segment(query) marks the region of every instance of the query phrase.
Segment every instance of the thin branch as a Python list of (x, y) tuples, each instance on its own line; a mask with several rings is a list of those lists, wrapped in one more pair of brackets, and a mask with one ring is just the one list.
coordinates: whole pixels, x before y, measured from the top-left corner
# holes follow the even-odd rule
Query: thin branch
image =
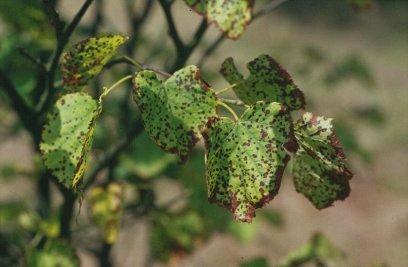
[(89, 178), (85, 181), (84, 186), (84, 190), (90, 187), (96, 179), (99, 173), (107, 167), (116, 160), (119, 155), (123, 152), (139, 133), (141, 133), (143, 129), (143, 125), (140, 122), (134, 125), (136, 126), (127, 134), (127, 136), (122, 139), (110, 149), (108, 151), (106, 154), (102, 156), (98, 163), (96, 163), (94, 168), (89, 172)]
[(105, 65), (105, 68), (109, 69), (110, 68), (118, 64), (127, 64), (133, 66), (134, 66), (139, 70), (137, 71), (144, 70), (150, 70), (155, 72), (165, 77), (170, 77), (171, 75), (170, 73), (166, 72), (151, 66), (144, 64), (141, 63), (135, 60), (134, 60), (127, 56), (122, 56), (122, 57), (112, 60)]
[(25, 48), (21, 47), (17, 47), (18, 50), (20, 54), (26, 58), (35, 65), (43, 72), (46, 72), (46, 67), (38, 58), (34, 58)]
[(216, 49), (220, 46), (225, 39), (225, 34), (223, 33), (221, 33), (210, 46), (206, 49), (198, 62), (198, 64), (196, 64), (200, 67), (204, 64), (205, 60), (213, 53), (214, 53)]
[(136, 1), (130, 0), (126, 0), (126, 9), (128, 14), (131, 31), (130, 37), (131, 36), (126, 45), (126, 50), (128, 55), (131, 56), (134, 54), (134, 50), (138, 40), (141, 27), (144, 23), (148, 17), (152, 9), (153, 5), (153, 0), (146, 0), (146, 2), (143, 8), (143, 9), (139, 15), (136, 15), (134, 9), (134, 5)]
[(57, 47), (53, 57), (51, 63), (50, 67), (48, 71), (48, 78), (47, 89), (45, 98), (44, 102), (40, 107), (40, 114), (47, 110), (50, 105), (51, 104), (56, 93), (56, 90), (54, 90), (55, 74), (56, 73), (61, 56), (65, 47), (69, 41), (70, 38), (75, 29), (94, 0), (86, 0), (75, 16), (71, 22), (66, 28), (60, 35), (61, 36), (57, 35)]
[(243, 102), (239, 100), (228, 99), (220, 98), (219, 99), (219, 100), (225, 103), (226, 103), (238, 106), (245, 106), (247, 105)]
[(252, 21), (253, 21), (260, 17), (269, 13), (282, 4), (289, 0), (273, 0), (264, 6), (258, 11), (253, 15), (253, 17)]
[[(265, 5), (259, 10), (255, 13), (253, 14), (252, 19), (250, 23), (251, 23), (257, 19), (269, 13), (288, 0), (272, 0), (272, 1)], [(200, 67), (204, 64), (205, 60), (219, 47), (226, 38), (226, 35), (223, 33), (217, 37), (214, 41), (204, 52), (197, 64)]]
[(37, 131), (39, 127), (36, 119), (35, 114), (22, 97), (18, 92), (17, 88), (15, 86), (8, 76), (0, 69), (0, 88), (2, 88), (11, 101), (13, 108), (22, 122), (24, 126), (32, 135), (35, 140), (33, 141), (38, 141), (39, 135)]
[(176, 27), (174, 19), (172, 14), (171, 11), (172, 2), (165, 0), (159, 0), (159, 2), (165, 15), (169, 30), (169, 34), (172, 39), (177, 50), (178, 51), (182, 51), (185, 47), (185, 45), (181, 39), (181, 38)]
[(205, 33), (208, 28), (208, 24), (206, 19), (204, 17), (197, 29), (192, 39), (189, 44), (184, 47), (182, 51), (177, 51), (177, 58), (175, 62), (169, 72), (173, 72), (182, 67), (183, 67), (202, 39)]

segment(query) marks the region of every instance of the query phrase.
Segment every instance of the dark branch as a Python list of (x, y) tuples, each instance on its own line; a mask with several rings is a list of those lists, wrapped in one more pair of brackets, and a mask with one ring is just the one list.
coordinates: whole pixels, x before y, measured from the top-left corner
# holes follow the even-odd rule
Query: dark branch
[(173, 16), (171, 12), (172, 1), (163, 0), (159, 0), (159, 2), (163, 10), (168, 26), (169, 30), (169, 34), (172, 39), (177, 50), (177, 52), (181, 51), (185, 49), (185, 45), (181, 39), (181, 38), (177, 30)]
[(135, 127), (127, 134), (127, 136), (122, 139), (115, 145), (110, 149), (108, 151), (99, 161), (95, 166), (89, 173), (89, 178), (85, 181), (84, 186), (84, 190), (90, 187), (97, 177), (99, 173), (107, 167), (116, 160), (119, 155), (123, 152), (139, 133), (141, 133), (143, 129), (143, 125), (139, 122), (135, 124), (134, 123)]
[(53, 57), (51, 63), (50, 67), (48, 71), (48, 80), (47, 87), (46, 96), (45, 100), (43, 104), (40, 108), (40, 113), (46, 111), (53, 101), (56, 91), (54, 88), (55, 76), (62, 53), (76, 27), (77, 27), (82, 18), (94, 0), (86, 0), (75, 16), (71, 22), (64, 31), (61, 33), (59, 38), (57, 34), (57, 47)]
[[(221, 33), (207, 49), (206, 49), (198, 62), (197, 66), (202, 66), (206, 60), (211, 54), (215, 52), (215, 51), (222, 43), (226, 38), (226, 35), (222, 34)], [(267, 4), (260, 9), (260, 10), (255, 13), (254, 13), (252, 18), (251, 23), (257, 19), (269, 13), (288, 0), (273, 0)]]

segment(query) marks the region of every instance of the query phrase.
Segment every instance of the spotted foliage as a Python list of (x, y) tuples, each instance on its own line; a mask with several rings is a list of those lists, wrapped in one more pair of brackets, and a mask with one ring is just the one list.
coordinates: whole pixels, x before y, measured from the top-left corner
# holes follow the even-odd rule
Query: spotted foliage
[(167, 80), (164, 83), (158, 79), (155, 73), (151, 71), (140, 71), (134, 79), (134, 99), (140, 109), (146, 131), (155, 142), (164, 150), (170, 152), (179, 156), (182, 161), (186, 159), (190, 150), (201, 137), (201, 133), (212, 120), (217, 116), (216, 111), (216, 107), (217, 101), (214, 92), (201, 80), (198, 68), (194, 66), (188, 66), (176, 72)]
[(250, 75), (245, 79), (236, 67), (232, 58), (227, 58), (222, 65), (221, 72), (225, 79), (231, 84), (237, 84), (233, 89), (237, 96), (245, 103), (250, 105), (256, 103), (257, 101), (278, 102), (284, 104), (289, 110), (296, 110), (304, 108), (305, 102), (303, 93), (299, 89), (293, 82), (290, 76), (273, 58), (268, 55), (261, 55), (247, 64)]
[(92, 37), (76, 43), (68, 52), (64, 53), (61, 68), (63, 78), (64, 86), (66, 89), (72, 92), (81, 90), (91, 79), (100, 73), (106, 63), (110, 60), (117, 50), (127, 39), (127, 37), (122, 35), (103, 35), (98, 37)]
[(211, 22), (215, 22), (218, 26), (227, 36), (229, 38), (235, 39), (241, 36), (245, 29), (247, 24), (250, 22), (252, 15), (253, 0), (185, 0), (186, 4), (193, 8), (197, 12), (203, 15)]
[(96, 225), (102, 230), (105, 242), (109, 244), (113, 244), (117, 240), (118, 230), (123, 211), (123, 194), (124, 189), (122, 185), (118, 183), (109, 183), (106, 187), (100, 186), (93, 188), (90, 193), (89, 198), (90, 205), (91, 207), (92, 217)]
[(293, 173), (296, 190), (304, 195), (313, 203), (316, 208), (320, 209), (328, 207), (336, 200), (344, 200), (350, 193), (349, 180), (353, 174), (347, 169), (345, 161), (345, 156), (333, 128), (332, 120), (309, 113), (305, 113), (295, 126), (295, 135), (300, 148), (294, 156)]
[(62, 183), (67, 187), (72, 187), (76, 188), (82, 177), (85, 170), (87, 159), (87, 155), (90, 149), (93, 137), (94, 129), (94, 122), (100, 111), (98, 103), (90, 96), (84, 93), (73, 93), (62, 96), (56, 103), (54, 108), (47, 117), (47, 122), (43, 129), (42, 140), (40, 147), (45, 164), (58, 179)]
[(290, 148), (293, 142), (292, 123), (289, 114), (281, 104), (275, 102), (271, 103), (258, 102), (248, 109), (236, 123), (228, 118), (222, 118), (212, 125), (205, 137), (207, 151), (206, 172), (209, 200), (222, 206), (234, 213), (234, 218), (241, 221), (250, 222), (255, 214), (255, 209), (263, 206), (277, 194), (284, 169), (289, 157), (283, 146)]

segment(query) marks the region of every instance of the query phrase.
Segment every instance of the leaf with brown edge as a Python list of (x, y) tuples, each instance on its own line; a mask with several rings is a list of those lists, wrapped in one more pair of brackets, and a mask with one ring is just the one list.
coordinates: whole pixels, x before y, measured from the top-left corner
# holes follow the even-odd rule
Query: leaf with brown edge
[(46, 166), (58, 180), (68, 188), (77, 188), (86, 169), (87, 157), (92, 144), (95, 120), (100, 113), (100, 107), (97, 101), (90, 96), (84, 93), (73, 93), (62, 96), (56, 103), (52, 111), (48, 114), (46, 123), (42, 133), (42, 141), (40, 145), (40, 149)]
[(294, 182), (296, 190), (304, 195), (313, 203), (316, 208), (320, 209), (328, 207), (336, 200), (344, 200), (350, 193), (349, 179), (351, 179), (352, 174), (346, 166), (345, 157), (343, 150), (333, 128), (332, 121), (321, 116), (316, 116), (308, 112), (303, 114), (302, 118), (295, 124), (295, 135), (300, 148), (294, 156), (293, 171)]
[(251, 20), (252, 16), (253, 0), (184, 0), (186, 4), (194, 9), (197, 13), (201, 14), (207, 18), (209, 22), (215, 22), (220, 29), (225, 33), (227, 37), (232, 39), (236, 39), (240, 37)]
[(63, 54), (62, 58), (61, 69), (64, 86), (68, 91), (73, 92), (81, 90), (88, 82), (90, 80), (101, 72), (105, 64), (115, 55), (116, 51), (128, 38), (128, 37), (121, 35), (103, 35), (96, 37), (92, 37), (81, 41), (77, 43), (67, 52)]
[(232, 58), (227, 58), (223, 63), (220, 72), (230, 84), (235, 84), (233, 89), (236, 95), (246, 104), (251, 105), (258, 101), (275, 102), (283, 103), (289, 110), (296, 110), (304, 108), (305, 104), (304, 96), (302, 92), (294, 83), (292, 79), (285, 69), (283, 69), (270, 55), (261, 55), (247, 64), (247, 66), (250, 73), (246, 80), (236, 67)]
[(288, 112), (281, 104), (275, 102), (271, 103), (258, 102), (246, 110), (242, 117), (236, 122), (224, 117), (213, 124), (206, 135), (206, 172), (209, 200), (231, 211), (235, 219), (249, 223), (255, 215), (255, 209), (263, 206), (275, 197), (280, 186), (280, 182), (289, 156), (283, 147), (294, 142), (292, 122)]
[(164, 150), (179, 156), (182, 162), (185, 161), (190, 151), (201, 137), (201, 133), (206, 129), (207, 125), (217, 117), (216, 109), (217, 99), (214, 93), (205, 82), (201, 80), (199, 70), (196, 66), (191, 65), (179, 70), (164, 82), (160, 81), (154, 72), (146, 70), (139, 72), (133, 80), (134, 86), (134, 99), (139, 108), (146, 131), (153, 140)]

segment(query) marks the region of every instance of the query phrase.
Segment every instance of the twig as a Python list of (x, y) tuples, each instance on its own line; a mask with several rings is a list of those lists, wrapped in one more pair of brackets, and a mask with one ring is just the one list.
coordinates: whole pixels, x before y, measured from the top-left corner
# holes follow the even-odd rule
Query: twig
[(82, 6), (74, 17), (70, 24), (66, 28), (66, 29), (59, 33), (57, 31), (57, 47), (51, 62), (50, 68), (48, 70), (48, 76), (47, 74), (48, 80), (46, 94), (45, 99), (43, 104), (39, 106), (40, 114), (47, 110), (50, 105), (51, 104), (56, 93), (56, 90), (54, 90), (55, 74), (62, 54), (64, 49), (68, 42), (73, 32), (78, 25), (84, 15), (94, 0), (86, 0)]
[(225, 103), (226, 103), (238, 106), (245, 106), (247, 105), (243, 102), (239, 100), (228, 99), (220, 98), (219, 99), (219, 100)]
[(186, 62), (190, 56), (194, 51), (202, 39), (205, 33), (208, 28), (208, 24), (205, 18), (204, 18), (198, 27), (192, 39), (189, 44), (184, 47), (181, 51), (177, 51), (177, 57), (175, 62), (169, 72), (173, 72), (182, 67)]
[(235, 112), (231, 107), (224, 102), (222, 101), (218, 101), (218, 103), (217, 101), (218, 105), (224, 107), (233, 117), (235, 121), (238, 121), (239, 119), (238, 115)]
[(22, 122), (25, 128), (31, 133), (33, 137), (35, 142), (39, 141), (40, 136), (39, 133), (39, 128), (37, 120), (35, 114), (18, 92), (17, 88), (15, 87), (13, 83), (7, 75), (0, 69), (0, 86), (5, 92), (9, 98), (12, 103), (13, 108)]
[(17, 47), (18, 50), (20, 54), (26, 58), (35, 65), (43, 72), (46, 72), (46, 66), (38, 59), (33, 57), (25, 48), (21, 47)]
[(200, 67), (204, 64), (205, 60), (220, 46), (225, 39), (225, 34), (223, 33), (221, 33), (210, 46), (206, 49), (198, 62), (197, 66), (198, 65)]
[(127, 53), (129, 56), (133, 56), (136, 44), (139, 37), (140, 28), (144, 23), (148, 17), (152, 9), (153, 5), (153, 0), (146, 0), (146, 2), (141, 13), (138, 15), (135, 14), (134, 9), (134, 3), (137, 1), (131, 0), (125, 0), (126, 2), (126, 9), (128, 14), (131, 30), (131, 36), (126, 45), (126, 49)]
[[(200, 67), (204, 64), (205, 60), (220, 46), (225, 39), (226, 35), (222, 33), (217, 37), (214, 41), (204, 52), (197, 64)], [(257, 19), (269, 13), (288, 0), (273, 0), (264, 6), (252, 16), (252, 19), (250, 23), (251, 23)]]
[(138, 134), (142, 132), (143, 128), (142, 124), (140, 122), (135, 124), (134, 128), (129, 132), (127, 136), (122, 139), (110, 149), (108, 151), (105, 155), (102, 156), (98, 163), (96, 163), (94, 168), (89, 172), (89, 178), (85, 181), (84, 186), (84, 190), (90, 187), (97, 177), (100, 172), (110, 165), (110, 163), (116, 160), (116, 159), (121, 153), (134, 139)]
[(177, 30), (171, 10), (172, 3), (171, 1), (163, 0), (159, 0), (159, 2), (165, 15), (169, 30), (169, 34), (173, 41), (176, 48), (178, 52), (183, 50), (184, 48), (185, 50), (185, 45), (181, 39), (181, 38)]
[(170, 77), (172, 75), (171, 74), (156, 68), (136, 61), (127, 56), (122, 56), (122, 57), (112, 60), (105, 65), (105, 68), (110, 68), (118, 64), (128, 64), (134, 66), (139, 70), (137, 71), (144, 70), (150, 70), (155, 72), (161, 75), (166, 77)]

